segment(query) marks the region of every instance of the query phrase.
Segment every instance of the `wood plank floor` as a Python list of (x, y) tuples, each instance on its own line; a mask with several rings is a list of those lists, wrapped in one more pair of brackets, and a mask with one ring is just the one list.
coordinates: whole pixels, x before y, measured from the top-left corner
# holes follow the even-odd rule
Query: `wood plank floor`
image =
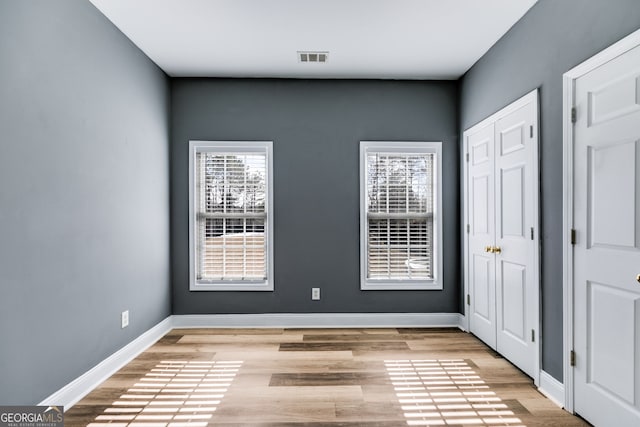
[(362, 426), (380, 427), (417, 425), (476, 426), (587, 426), (585, 422), (560, 409), (538, 392), (529, 378), (470, 334), (453, 329), (175, 329), (88, 395), (65, 414), (65, 426), (115, 427), (119, 426), (162, 427), (249, 426), (269, 427)]

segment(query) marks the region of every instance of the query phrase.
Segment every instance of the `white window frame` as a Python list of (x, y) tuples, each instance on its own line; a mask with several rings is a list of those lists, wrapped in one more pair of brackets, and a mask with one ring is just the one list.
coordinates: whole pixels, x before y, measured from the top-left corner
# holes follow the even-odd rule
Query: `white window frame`
[[(442, 255), (443, 251), (442, 226), (442, 142), (414, 142), (392, 141), (360, 141), (360, 264), (361, 290), (443, 290), (442, 273)], [(367, 278), (368, 242), (367, 195), (367, 156), (370, 152), (419, 154), (428, 153), (435, 153), (433, 189), (435, 193), (433, 211), (433, 251), (433, 279), (408, 279), (404, 280), (372, 279)]]
[[(189, 141), (189, 254), (190, 276), (189, 285), (191, 291), (274, 291), (273, 246), (273, 154), (273, 141), (195, 141)], [(197, 257), (196, 250), (197, 241), (196, 236), (197, 221), (196, 219), (198, 199), (196, 193), (196, 174), (196, 155), (200, 152), (240, 153), (264, 153), (266, 157), (266, 184), (265, 223), (266, 255), (265, 259), (266, 267), (266, 280), (225, 280), (200, 282), (196, 280)]]

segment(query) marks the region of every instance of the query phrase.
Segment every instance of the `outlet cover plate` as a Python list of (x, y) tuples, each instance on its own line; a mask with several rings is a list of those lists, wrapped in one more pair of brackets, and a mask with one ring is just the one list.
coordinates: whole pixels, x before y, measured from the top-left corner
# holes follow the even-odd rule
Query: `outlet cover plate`
[(121, 328), (126, 328), (129, 324), (129, 312), (128, 310), (121, 312)]

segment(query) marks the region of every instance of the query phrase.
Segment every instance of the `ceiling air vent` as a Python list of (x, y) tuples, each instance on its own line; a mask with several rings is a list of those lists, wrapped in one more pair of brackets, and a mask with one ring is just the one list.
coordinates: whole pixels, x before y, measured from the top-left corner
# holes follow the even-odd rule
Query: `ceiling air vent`
[(306, 63), (326, 63), (328, 59), (329, 52), (323, 51), (298, 51), (298, 58), (299, 62)]

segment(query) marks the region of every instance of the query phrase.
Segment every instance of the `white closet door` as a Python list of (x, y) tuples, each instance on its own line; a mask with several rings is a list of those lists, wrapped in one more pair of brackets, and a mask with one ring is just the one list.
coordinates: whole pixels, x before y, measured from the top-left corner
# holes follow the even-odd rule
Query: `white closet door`
[(495, 255), (486, 249), (494, 245), (495, 238), (494, 159), (494, 126), (492, 124), (467, 137), (469, 154), (468, 171), (469, 235), (468, 240), (468, 272), (472, 290), (469, 294), (470, 327), (470, 331), (494, 349), (496, 345), (495, 300)]
[(467, 239), (466, 274), (469, 298), (469, 330), (537, 381), (539, 376), (539, 356), (538, 335), (539, 322), (538, 235), (538, 178), (537, 91), (534, 91), (464, 133), (465, 147), (468, 154), (466, 192), (468, 234)]
[(534, 163), (537, 159), (537, 145), (535, 141), (537, 107), (532, 102), (527, 104), (498, 120), (495, 125), (496, 153), (496, 178), (495, 182), (496, 222), (496, 259), (497, 350), (530, 376), (534, 377), (536, 369), (536, 347), (534, 343), (537, 317), (533, 311), (538, 309), (538, 286), (534, 253), (536, 246), (534, 242), (535, 222), (537, 215), (534, 205), (534, 189), (537, 188)]
[(578, 78), (575, 87), (575, 103), (577, 118), (574, 129), (574, 225), (577, 231), (577, 240), (574, 250), (574, 340), (576, 356), (574, 375), (575, 411), (595, 425), (622, 427), (640, 426), (640, 162), (640, 46)]

